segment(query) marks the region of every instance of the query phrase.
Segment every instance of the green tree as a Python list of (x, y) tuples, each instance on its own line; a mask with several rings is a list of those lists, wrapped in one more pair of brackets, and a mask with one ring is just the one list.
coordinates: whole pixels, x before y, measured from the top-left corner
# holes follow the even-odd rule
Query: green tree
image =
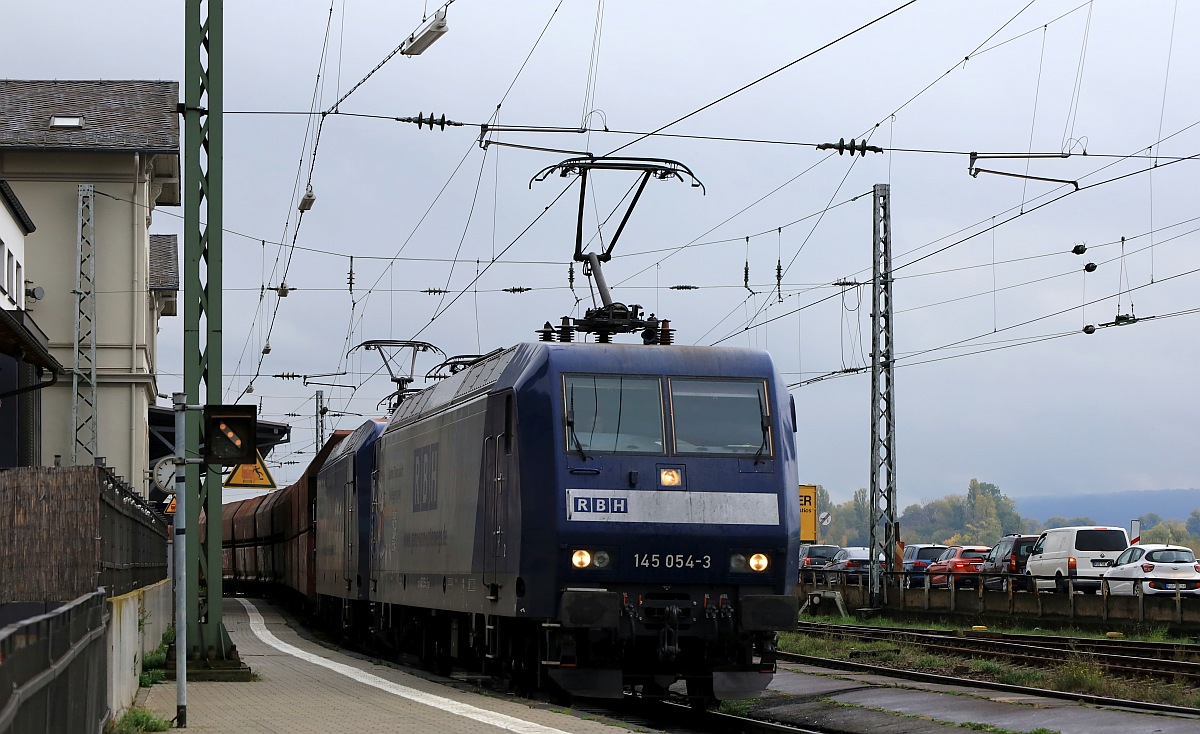
[(1186, 528), (1190, 535), (1200, 540), (1200, 509), (1194, 509), (1191, 512), (1186, 522)]
[(1163, 522), (1164, 520), (1161, 516), (1156, 513), (1148, 513), (1140, 517), (1142, 531), (1145, 531), (1155, 527)]

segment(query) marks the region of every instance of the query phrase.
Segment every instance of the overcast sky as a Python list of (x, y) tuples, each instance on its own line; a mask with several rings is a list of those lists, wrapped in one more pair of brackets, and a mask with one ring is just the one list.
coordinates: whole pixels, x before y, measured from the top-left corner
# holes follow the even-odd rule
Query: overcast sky
[[(449, 32), (420, 57), (390, 59), (324, 120), (314, 162), (315, 116), (258, 113), (328, 110), (435, 10), (433, 2), (344, 0), (299, 2), (241, 0), (225, 4), (225, 226), (225, 336), (226, 401), (261, 402), (264, 419), (293, 422), (293, 442), (274, 451), (276, 479), (290, 482), (313, 455), (315, 390), (323, 390), (331, 410), (373, 416), (391, 387), (377, 354), (347, 351), (365, 340), (419, 338), (454, 354), (485, 352), (533, 338), (535, 328), (592, 305), (587, 280), (576, 267), (574, 293), (567, 287), (578, 197), (574, 187), (546, 211), (570, 179), (529, 180), (569, 154), (478, 144), (482, 123), (597, 129), (590, 134), (502, 132), (490, 141), (603, 154), (635, 140), (621, 155), (677, 159), (693, 170), (707, 192), (676, 181), (651, 181), (604, 272), (616, 298), (671, 320), (681, 344), (765, 347), (795, 389), (801, 480), (824, 485), (839, 500), (870, 483), (870, 374), (858, 373), (800, 385), (813, 378), (869, 364), (871, 290), (832, 283), (870, 280), (873, 185), (891, 185), (894, 268), (898, 505), (964, 492), (971, 477), (994, 483), (1011, 496), (1200, 486), (1196, 416), (1199, 313), (1200, 305), (1200, 210), (1194, 186), (1200, 155), (1200, 3), (920, 0), (859, 31), (903, 2), (750, 3), (544, 0), (503, 3), (459, 0), (448, 9)], [(31, 79), (141, 78), (182, 80), (184, 19), (180, 1), (3, 3), (0, 42), (4, 76)], [(591, 238), (633, 181), (616, 173), (592, 177), (585, 230)], [(181, 316), (163, 320), (161, 393), (181, 389)], [(865, 135), (887, 152), (851, 158), (813, 147)], [(681, 138), (608, 133), (657, 130), (800, 58), (798, 63), (664, 130)], [(436, 132), (388, 119), (421, 112), (466, 123)], [(970, 172), (970, 152), (1069, 155), (980, 159), (979, 168), (1079, 184)], [(181, 208), (163, 208), (154, 215), (155, 233), (182, 233)], [(296, 204), (310, 173), (317, 202), (297, 230)], [(306, 385), (270, 375), (341, 373)], [(1112, 323), (1120, 313), (1140, 321), (1083, 334), (1083, 325)], [(354, 428), (363, 418), (331, 418), (328, 427)], [(294, 290), (282, 300), (274, 292), (283, 279)], [(601, 229), (606, 243), (620, 214)], [(422, 356), (419, 376), (437, 362)]]

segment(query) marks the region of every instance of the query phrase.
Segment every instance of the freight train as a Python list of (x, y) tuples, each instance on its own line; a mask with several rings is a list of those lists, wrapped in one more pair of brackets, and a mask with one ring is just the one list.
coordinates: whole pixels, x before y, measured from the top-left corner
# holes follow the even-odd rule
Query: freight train
[(589, 697), (617, 697), (632, 688), (656, 696), (681, 679), (694, 703), (752, 697), (764, 689), (774, 673), (776, 631), (794, 629), (799, 528), (794, 404), (767, 354), (751, 349), (543, 342), (523, 344), (457, 364), (458, 372), (404, 398), (386, 423), (371, 420), (324, 448), (297, 483), (269, 498), (225, 505), (225, 573), (230, 579), (280, 584), (307, 601), (320, 617), (369, 646), (416, 654), (428, 668), (445, 672), (455, 666), (501, 675), (525, 689), (543, 687)]

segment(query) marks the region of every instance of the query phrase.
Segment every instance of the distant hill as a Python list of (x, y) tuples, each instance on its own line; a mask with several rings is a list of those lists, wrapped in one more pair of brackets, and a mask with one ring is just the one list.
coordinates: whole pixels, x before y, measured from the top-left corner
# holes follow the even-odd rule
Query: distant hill
[(1012, 497), (1018, 513), (1023, 517), (1045, 522), (1048, 518), (1056, 515), (1069, 518), (1084, 516), (1089, 517), (1100, 525), (1118, 526), (1128, 528), (1130, 520), (1155, 512), (1163, 518), (1186, 520), (1193, 509), (1200, 508), (1200, 489), (1163, 489), (1070, 495), (1034, 496)]

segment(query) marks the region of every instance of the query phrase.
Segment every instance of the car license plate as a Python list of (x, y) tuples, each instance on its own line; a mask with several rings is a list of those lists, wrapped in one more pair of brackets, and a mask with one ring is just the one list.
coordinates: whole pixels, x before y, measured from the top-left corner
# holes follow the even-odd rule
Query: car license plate
[(1173, 583), (1164, 583), (1164, 588), (1168, 590), (1174, 590), (1181, 587), (1181, 585)]
[(1108, 567), (1112, 565), (1112, 560), (1108, 559), (1101, 560), (1092, 560), (1092, 567)]

